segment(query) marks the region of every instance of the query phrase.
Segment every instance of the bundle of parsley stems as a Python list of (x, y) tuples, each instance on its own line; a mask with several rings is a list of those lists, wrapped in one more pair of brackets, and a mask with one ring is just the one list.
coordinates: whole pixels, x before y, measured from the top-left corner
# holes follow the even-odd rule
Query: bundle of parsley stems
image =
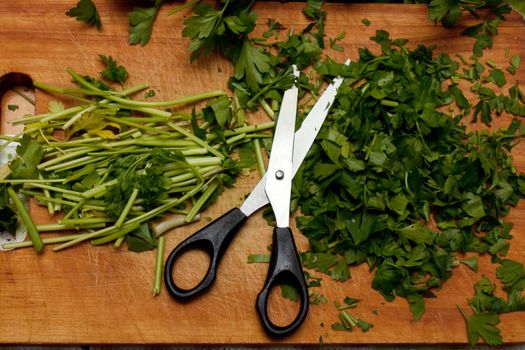
[[(27, 229), (31, 240), (3, 244), (4, 250), (32, 246), (39, 253), (45, 244), (60, 243), (52, 249), (58, 251), (89, 239), (95, 245), (113, 242), (118, 248), (126, 238), (129, 248), (139, 251), (156, 246), (155, 239), (168, 229), (195, 220), (200, 210), (214, 200), (224, 187), (232, 184), (242, 168), (241, 162), (232, 160), (231, 156), (236, 147), (268, 135), (261, 132), (273, 127), (273, 121), (256, 125), (248, 125), (232, 111), (230, 100), (223, 91), (212, 91), (171, 101), (150, 102), (133, 100), (128, 96), (149, 87), (144, 83), (119, 92), (103, 88), (95, 81), (68, 69), (70, 75), (79, 88), (57, 88), (41, 82), (34, 82), (35, 87), (51, 93), (62, 94), (78, 99), (83, 104), (67, 108), (56, 101), (50, 101), (50, 113), (21, 118), (12, 123), (25, 125), (24, 133), (15, 137), (2, 137), (10, 141), (18, 141), (17, 158), (2, 168), (0, 179), (0, 189), (6, 192)], [(17, 191), (27, 196), (35, 198), (53, 214), (62, 210), (64, 215), (57, 224), (34, 225), (27, 211), (16, 195)], [(208, 103), (201, 113), (176, 113), (158, 108), (179, 106), (197, 102), (207, 99)], [(175, 221), (154, 228), (151, 234), (148, 229), (147, 222), (167, 212), (177, 213)], [(39, 233), (76, 230), (82, 232), (41, 239)], [(64, 135), (57, 137), (57, 130)]]

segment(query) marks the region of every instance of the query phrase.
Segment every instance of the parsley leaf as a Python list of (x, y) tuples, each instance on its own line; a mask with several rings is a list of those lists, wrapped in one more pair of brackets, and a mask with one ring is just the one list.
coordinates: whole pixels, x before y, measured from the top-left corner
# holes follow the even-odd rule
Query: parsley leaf
[(419, 320), (424, 313), (425, 311), (425, 304), (424, 299), (422, 295), (418, 293), (414, 293), (413, 294), (409, 294), (406, 298), (409, 304), (410, 310), (413, 316), (413, 320), (415, 321)]
[(511, 58), (510, 62), (510, 66), (507, 69), (510, 73), (514, 75), (517, 71), (517, 69), (519, 69), (521, 62), (521, 56), (519, 55), (513, 55)]
[(296, 302), (300, 300), (300, 296), (298, 291), (296, 290), (294, 286), (284, 283), (280, 285), (281, 289), (281, 295), (286, 299)]
[(245, 78), (249, 88), (254, 91), (258, 89), (259, 84), (262, 83), (262, 75), (270, 70), (269, 61), (268, 56), (261, 52), (258, 48), (254, 47), (248, 39), (245, 39), (242, 46), (235, 68), (235, 78), (240, 79)]
[(525, 289), (525, 272), (524, 268), (522, 264), (513, 260), (508, 259), (504, 259), (501, 264), (496, 270), (496, 275), (502, 282), (506, 290), (516, 290), (520, 291)]
[(156, 248), (156, 242), (154, 237), (151, 231), (150, 231), (148, 223), (144, 223), (139, 226), (140, 227), (126, 236), (126, 242), (130, 251), (139, 252), (147, 251)]
[(476, 313), (470, 316), (468, 316), (458, 307), (466, 322), (467, 326), (468, 336), (471, 346), (475, 346), (481, 337), (488, 345), (498, 345), (502, 344), (502, 338), (499, 329), (495, 326), (500, 323), (499, 315), (492, 313)]
[(191, 55), (189, 60), (193, 61), (198, 58), (203, 54), (208, 55), (216, 49), (220, 49), (224, 54), (235, 62), (238, 52), (247, 38), (247, 34), (251, 32), (255, 26), (256, 14), (250, 9), (254, 2), (242, 1), (232, 2), (229, 0), (223, 3), (222, 7), (216, 10), (211, 5), (206, 2), (200, 2), (193, 9), (195, 16), (188, 17), (184, 21), (183, 37), (187, 37), (191, 39), (190, 48)]
[(155, 5), (149, 8), (135, 8), (132, 12), (128, 13), (129, 27), (129, 33), (128, 42), (133, 45), (138, 44), (145, 46), (150, 40), (153, 29), (153, 25), (156, 17), (159, 11), (163, 1), (156, 0)]
[(452, 26), (457, 23), (461, 15), (461, 9), (459, 0), (431, 0), (429, 4), (429, 19), (433, 21), (438, 21), (442, 22), (444, 26), (448, 27)]
[(461, 260), (459, 262), (469, 267), (472, 271), (477, 272), (478, 272), (478, 260), (477, 256), (474, 256), (469, 258)]
[(12, 171), (11, 176), (12, 178), (31, 179), (36, 179), (38, 176), (37, 166), (40, 162), (44, 155), (44, 151), (39, 143), (31, 138), (29, 135), (25, 134), (20, 140), (20, 144), (16, 149), (17, 157), (8, 165)]
[(498, 87), (502, 87), (507, 83), (504, 73), (499, 69), (492, 69), (494, 70), (490, 70), (490, 75), (491, 79)]
[(129, 75), (127, 71), (124, 66), (118, 65), (115, 59), (111, 56), (99, 55), (100, 59), (106, 68), (100, 73), (104, 79), (114, 82), (117, 82), (123, 84), (127, 79)]
[(16, 111), (19, 107), (18, 105), (14, 104), (8, 104), (8, 110), (12, 111)]
[(65, 14), (70, 17), (75, 17), (78, 21), (82, 21), (90, 25), (94, 25), (97, 29), (101, 29), (101, 23), (99, 15), (95, 5), (91, 0), (80, 0), (75, 7), (69, 9)]
[(154, 97), (156, 94), (155, 90), (150, 89), (149, 91), (148, 89), (148, 91), (144, 93), (144, 98), (147, 98)]

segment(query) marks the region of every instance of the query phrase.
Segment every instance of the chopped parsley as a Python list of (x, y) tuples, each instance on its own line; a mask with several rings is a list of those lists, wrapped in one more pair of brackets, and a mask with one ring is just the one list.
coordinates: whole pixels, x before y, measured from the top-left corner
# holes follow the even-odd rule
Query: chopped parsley
[(95, 27), (100, 30), (102, 25), (100, 19), (99, 14), (94, 3), (90, 0), (80, 0), (76, 5), (76, 6), (70, 9), (65, 14), (70, 17), (75, 17), (79, 21), (85, 22), (89, 25), (95, 26)]

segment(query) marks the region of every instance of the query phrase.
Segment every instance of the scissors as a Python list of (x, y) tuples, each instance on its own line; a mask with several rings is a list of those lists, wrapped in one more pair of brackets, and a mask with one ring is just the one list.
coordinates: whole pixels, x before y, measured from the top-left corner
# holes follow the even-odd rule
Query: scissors
[[(287, 335), (299, 327), (308, 313), (309, 300), (308, 289), (289, 223), (292, 179), (314, 141), (334, 100), (343, 79), (339, 76), (326, 89), (303, 122), (301, 127), (294, 135), (297, 109), (298, 90), (295, 84), (289, 89), (284, 94), (275, 130), (267, 171), (240, 207), (232, 209), (183, 241), (171, 252), (166, 262), (164, 273), (165, 284), (171, 296), (177, 299), (186, 299), (196, 296), (211, 286), (215, 278), (219, 261), (233, 238), (247, 218), (259, 209), (270, 203), (275, 215), (276, 223), (272, 240), (272, 250), (268, 273), (263, 287), (256, 300), (256, 309), (264, 329), (269, 335), (277, 337)], [(290, 284), (300, 295), (300, 308), (294, 320), (286, 326), (276, 325), (269, 318), (267, 305), (269, 294), (273, 287), (282, 283)], [(200, 283), (189, 289), (180, 288), (173, 279), (173, 268), (178, 257), (192, 249), (204, 250), (210, 257), (210, 264), (206, 273)], [(300, 74), (294, 64), (293, 73), (296, 79)]]

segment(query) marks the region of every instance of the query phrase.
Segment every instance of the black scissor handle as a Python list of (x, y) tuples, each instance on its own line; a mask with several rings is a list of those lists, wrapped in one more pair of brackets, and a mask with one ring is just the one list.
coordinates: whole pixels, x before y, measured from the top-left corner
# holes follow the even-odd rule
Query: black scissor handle
[[(169, 255), (165, 265), (164, 278), (166, 286), (170, 294), (175, 298), (185, 299), (195, 296), (211, 286), (216, 276), (216, 271), (220, 260), (224, 252), (234, 236), (247, 217), (240, 209), (234, 208), (192, 235), (180, 243)], [(205, 276), (197, 285), (189, 289), (185, 289), (178, 286), (173, 278), (173, 269), (176, 261), (183, 253), (193, 249), (202, 249), (207, 252), (210, 257), (210, 264)]]
[[(275, 228), (273, 236), (273, 242), (271, 259), (267, 277), (263, 288), (257, 297), (256, 308), (260, 318), (267, 333), (274, 337), (278, 337), (287, 335), (299, 327), (305, 319), (308, 312), (309, 302), (308, 290), (299, 258), (290, 228)], [(274, 324), (269, 318), (267, 305), (270, 292), (275, 284), (286, 283), (294, 287), (298, 292), (300, 296), (300, 308), (296, 317), (291, 323), (286, 326), (279, 326)]]

